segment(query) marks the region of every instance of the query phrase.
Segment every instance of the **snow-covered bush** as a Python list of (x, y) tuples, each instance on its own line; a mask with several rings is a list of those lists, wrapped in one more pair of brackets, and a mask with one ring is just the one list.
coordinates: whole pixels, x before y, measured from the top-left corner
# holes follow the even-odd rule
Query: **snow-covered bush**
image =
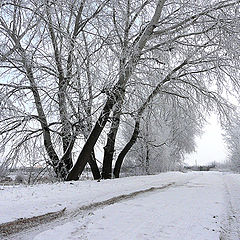
[(19, 175), (16, 176), (15, 181), (15, 182), (21, 184), (19, 183), (24, 183), (25, 181), (25, 177), (24, 176), (19, 174)]

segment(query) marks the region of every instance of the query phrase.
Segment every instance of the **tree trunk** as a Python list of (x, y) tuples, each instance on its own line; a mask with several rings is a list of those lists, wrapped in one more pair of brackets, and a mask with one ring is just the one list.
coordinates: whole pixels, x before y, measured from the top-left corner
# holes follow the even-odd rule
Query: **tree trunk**
[(66, 177), (66, 173), (63, 169), (63, 163), (61, 162), (60, 161), (58, 156), (54, 148), (52, 143), (51, 136), (46, 117), (43, 108), (39, 93), (37, 88), (33, 74), (32, 69), (26, 65), (25, 64), (26, 74), (29, 80), (34, 99), (34, 101), (38, 114), (38, 115), (43, 133), (44, 145), (46, 151), (49, 157), (51, 162), (50, 165), (52, 165), (57, 177), (65, 179), (64, 178)]
[(73, 166), (72, 155), (72, 153), (70, 153), (65, 159), (64, 157), (64, 162), (63, 162), (66, 169), (67, 173), (70, 171)]
[(118, 156), (117, 161), (116, 161), (113, 173), (115, 177), (115, 178), (119, 178), (119, 176), (122, 164), (125, 157), (131, 148), (135, 143), (138, 137), (139, 133), (139, 131), (140, 119), (136, 119), (134, 130), (131, 139), (129, 141), (125, 146)]
[(91, 153), (99, 137), (109, 118), (111, 112), (114, 106), (119, 100), (124, 93), (123, 93), (125, 90), (125, 86), (131, 74), (133, 69), (136, 65), (135, 63), (136, 59), (137, 58), (133, 58), (134, 61), (129, 63), (128, 65), (120, 74), (119, 80), (114, 87), (111, 93), (109, 93), (107, 100), (100, 115), (85, 144), (84, 145), (82, 150), (78, 157), (77, 161), (73, 168), (71, 170), (67, 177), (66, 181), (74, 180), (78, 180), (79, 177), (83, 171), (85, 167), (87, 162), (89, 161), (91, 157)]
[(139, 134), (139, 131), (140, 119), (145, 110), (150, 103), (154, 98), (156, 95), (160, 93), (162, 88), (164, 85), (165, 84), (171, 80), (171, 76), (177, 71), (187, 64), (187, 59), (185, 59), (182, 63), (175, 68), (159, 83), (158, 84), (139, 109), (137, 113), (138, 118), (136, 120), (134, 130), (131, 138), (120, 153), (115, 164), (115, 167), (113, 173), (115, 177), (115, 178), (119, 178), (120, 170), (124, 159), (127, 154), (135, 143)]
[(112, 109), (115, 103), (113, 99), (109, 97), (99, 117), (84, 146), (80, 154), (79, 155), (76, 163), (68, 175), (66, 180), (68, 181), (73, 180), (78, 180), (87, 163), (91, 158), (91, 154), (96, 143), (109, 117), (111, 109)]
[[(65, 156), (63, 162), (61, 162), (65, 171), (67, 175), (73, 165), (71, 153), (71, 151), (69, 151), (69, 147), (71, 144), (73, 136), (72, 135), (71, 130), (72, 130), (67, 116), (68, 116), (67, 110), (66, 97), (67, 86), (69, 79), (64, 76), (63, 66), (62, 63), (61, 52), (57, 42), (57, 36), (54, 30), (54, 25), (52, 19), (50, 8), (51, 8), (49, 1), (47, 0), (46, 2), (47, 4), (46, 11), (48, 22), (48, 28), (53, 48), (54, 57), (57, 71), (58, 73), (58, 103), (59, 113), (61, 121), (62, 126), (61, 127), (61, 134), (63, 150)], [(68, 152), (68, 154), (65, 153)]]
[(150, 173), (150, 156), (149, 158), (150, 150), (147, 142), (146, 147), (146, 155), (145, 170), (147, 175), (151, 174)]
[(65, 156), (63, 160), (63, 162), (65, 169), (66, 173), (68, 174), (73, 165), (72, 158), (72, 151), (73, 145), (71, 144), (75, 142), (75, 138), (77, 137), (72, 135), (72, 130), (71, 126), (67, 117), (68, 115), (67, 111), (66, 96), (66, 85), (65, 81), (61, 78), (59, 78), (58, 102), (59, 112), (61, 123), (61, 136), (62, 142), (63, 152)]
[(90, 160), (88, 162), (90, 166), (94, 180), (97, 180), (101, 178), (101, 176), (96, 160), (94, 151), (93, 149)]
[(153, 16), (151, 20), (140, 36), (136, 44), (134, 44), (133, 51), (132, 55), (131, 55), (127, 65), (122, 70), (121, 68), (119, 79), (112, 91), (108, 97), (104, 107), (99, 117), (80, 154), (78, 158), (76, 163), (68, 175), (66, 180), (78, 180), (79, 176), (82, 172), (86, 164), (90, 160), (92, 150), (98, 139), (106, 123), (109, 118), (110, 113), (114, 105), (118, 102), (121, 95), (121, 91), (124, 91), (126, 84), (137, 64), (140, 58), (143, 49), (150, 38), (158, 22), (162, 12), (162, 10), (166, 0), (159, 0), (157, 5)]
[(146, 146), (146, 153), (145, 166), (146, 174), (149, 175), (150, 173), (150, 154), (149, 139), (150, 141), (149, 134), (149, 130), (150, 116), (151, 112), (150, 114), (150, 109), (149, 107), (147, 114), (146, 121), (145, 119), (146, 123), (145, 122), (146, 126), (146, 136), (145, 140)]
[(116, 136), (119, 128), (120, 122), (120, 117), (121, 113), (119, 109), (120, 108), (122, 107), (122, 101), (123, 103), (122, 99), (120, 103), (118, 103), (117, 108), (113, 113), (113, 117), (111, 127), (107, 137), (107, 143), (105, 147), (104, 148), (104, 155), (102, 173), (102, 178), (105, 179), (111, 179), (112, 175), (112, 163), (113, 159)]
[(66, 104), (65, 97), (66, 92), (62, 92), (64, 91), (62, 90), (66, 91), (65, 87), (62, 87), (58, 89), (63, 93), (59, 93), (59, 112), (62, 126), (61, 133), (62, 142), (63, 152), (65, 156), (63, 160), (63, 164), (67, 173), (67, 175), (73, 165), (72, 156), (72, 150), (73, 146), (71, 146), (72, 142), (75, 142), (75, 140), (76, 136), (73, 136), (71, 131), (72, 131), (70, 124), (66, 116), (67, 116), (67, 108)]

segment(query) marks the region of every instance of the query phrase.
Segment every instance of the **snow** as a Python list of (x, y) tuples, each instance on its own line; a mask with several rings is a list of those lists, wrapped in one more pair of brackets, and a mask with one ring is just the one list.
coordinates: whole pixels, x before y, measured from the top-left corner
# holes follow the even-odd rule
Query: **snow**
[(151, 176), (132, 177), (98, 182), (93, 181), (51, 184), (40, 185), (28, 187), (20, 186), (16, 187), (1, 187), (0, 204), (0, 218), (2, 222), (13, 220), (20, 217), (27, 217), (61, 209), (66, 207), (68, 211), (73, 211), (84, 205), (105, 200), (116, 196), (154, 187), (158, 187), (175, 182), (171, 186), (158, 190), (141, 194), (131, 198), (122, 200), (113, 204), (87, 210), (73, 219), (69, 218), (67, 222), (60, 223), (37, 233), (30, 239), (39, 240), (72, 240), (79, 239), (104, 240), (140, 239), (173, 240), (178, 239), (193, 240), (240, 240), (239, 230), (240, 210), (240, 176), (235, 174), (215, 172), (194, 172), (186, 173), (172, 172)]
[(196, 175), (193, 173), (186, 174), (178, 172), (173, 172), (169, 173), (166, 173), (154, 176), (145, 176), (105, 180), (100, 182), (88, 180), (89, 181), (65, 182), (53, 184), (42, 184), (30, 186), (21, 185), (13, 186), (0, 186), (0, 224), (6, 222), (12, 221), (21, 218), (31, 217), (44, 214), (50, 212), (58, 211), (66, 207), (69, 210), (75, 209), (88, 204), (105, 200), (123, 194), (128, 194), (135, 191), (142, 190), (152, 187), (156, 187), (173, 182), (184, 182)]
[(224, 232), (223, 233), (225, 239), (234, 239), (239, 240), (240, 238), (240, 175), (238, 174), (228, 174), (223, 177), (225, 177), (225, 181), (224, 183), (226, 188), (226, 192), (225, 199), (227, 203), (227, 209), (225, 213), (225, 220), (223, 223)]

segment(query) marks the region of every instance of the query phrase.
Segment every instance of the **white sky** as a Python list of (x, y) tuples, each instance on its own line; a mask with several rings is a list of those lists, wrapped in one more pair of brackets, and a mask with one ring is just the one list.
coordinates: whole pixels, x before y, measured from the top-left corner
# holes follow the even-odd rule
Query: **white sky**
[(221, 135), (223, 132), (220, 125), (217, 120), (217, 116), (212, 115), (208, 121), (209, 123), (203, 128), (203, 132), (204, 132), (202, 136), (197, 138), (196, 141), (197, 145), (196, 152), (191, 154), (188, 154), (184, 157), (186, 158), (185, 163), (189, 164), (190, 165), (195, 165), (197, 162), (197, 165), (205, 165), (213, 162), (214, 161), (219, 162), (223, 162), (228, 159), (227, 158), (227, 149), (226, 144), (223, 139), (222, 135)]

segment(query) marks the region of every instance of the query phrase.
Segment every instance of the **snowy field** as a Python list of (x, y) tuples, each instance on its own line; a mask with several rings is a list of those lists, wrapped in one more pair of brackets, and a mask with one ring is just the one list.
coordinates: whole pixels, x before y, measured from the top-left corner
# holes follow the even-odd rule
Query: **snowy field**
[[(174, 240), (178, 239), (189, 240), (232, 240), (240, 240), (239, 224), (240, 216), (240, 176), (235, 174), (215, 172), (192, 172), (186, 173), (173, 172), (150, 176), (144, 176), (100, 181), (102, 182), (90, 181), (69, 182), (54, 184), (45, 184), (30, 186), (0, 186), (0, 223), (10, 222), (20, 218), (28, 218), (39, 215), (60, 210), (66, 208), (64, 217), (58, 221), (42, 225), (29, 231), (21, 232), (13, 236), (3, 237), (3, 239), (65, 240), (69, 239), (110, 240), (132, 240), (139, 239)], [(110, 203), (102, 201), (125, 194), (130, 194), (142, 190), (153, 188), (161, 188), (128, 197), (116, 198)], [(92, 209), (86, 207), (100, 202), (104, 202)], [(86, 206), (85, 211), (81, 206)]]

